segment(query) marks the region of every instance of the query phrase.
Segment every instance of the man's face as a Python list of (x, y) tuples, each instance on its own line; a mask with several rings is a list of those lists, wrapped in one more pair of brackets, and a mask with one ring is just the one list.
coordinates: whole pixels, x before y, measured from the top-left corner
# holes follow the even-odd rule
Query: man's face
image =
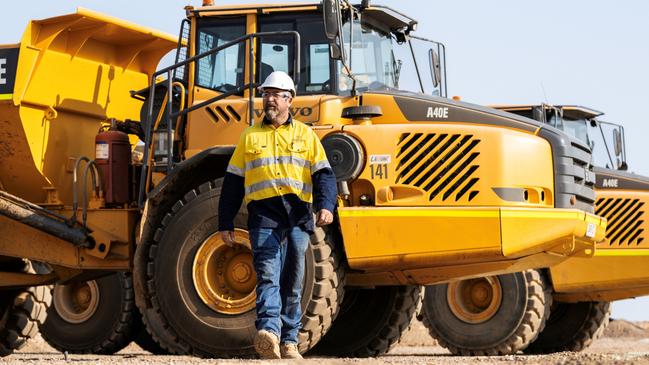
[(292, 102), (292, 97), (290, 92), (278, 89), (271, 88), (267, 88), (262, 92), (263, 100), (263, 105), (265, 114), (267, 118), (271, 120), (275, 120), (279, 116), (283, 115), (288, 112), (288, 110)]

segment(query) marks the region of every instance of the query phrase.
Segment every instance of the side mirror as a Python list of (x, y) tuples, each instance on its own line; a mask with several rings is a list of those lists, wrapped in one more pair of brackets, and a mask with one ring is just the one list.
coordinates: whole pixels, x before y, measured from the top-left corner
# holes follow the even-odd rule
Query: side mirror
[(441, 69), (439, 57), (438, 53), (431, 48), (429, 51), (429, 64), (432, 82), (434, 87), (437, 88), (441, 81)]
[(620, 156), (622, 153), (622, 143), (621, 134), (619, 130), (617, 129), (613, 129), (614, 150), (616, 156)]
[(323, 10), (324, 29), (326, 37), (330, 40), (334, 40), (339, 34), (340, 5), (339, 0), (323, 0), (322, 6)]

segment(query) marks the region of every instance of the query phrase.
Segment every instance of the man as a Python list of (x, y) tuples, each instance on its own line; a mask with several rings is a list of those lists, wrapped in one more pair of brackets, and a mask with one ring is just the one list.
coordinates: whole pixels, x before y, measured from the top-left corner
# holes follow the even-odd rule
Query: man
[(335, 177), (317, 135), (307, 126), (292, 118), (289, 112), (295, 92), (293, 80), (284, 72), (277, 71), (270, 74), (261, 86), (265, 116), (263, 120), (243, 132), (230, 161), (223, 184), (219, 206), (219, 228), (222, 240), (230, 246), (234, 243), (234, 229), (233, 220), (244, 198), (248, 209), (248, 228), (253, 254), (253, 262), (257, 276), (256, 327), (258, 331), (254, 341), (256, 351), (263, 359), (294, 358), (301, 359), (297, 346), (301, 315), (300, 304), (304, 271), (305, 253), (309, 243), (309, 235), (315, 230), (311, 204), (315, 204), (316, 224), (325, 225), (332, 223), (337, 192)]

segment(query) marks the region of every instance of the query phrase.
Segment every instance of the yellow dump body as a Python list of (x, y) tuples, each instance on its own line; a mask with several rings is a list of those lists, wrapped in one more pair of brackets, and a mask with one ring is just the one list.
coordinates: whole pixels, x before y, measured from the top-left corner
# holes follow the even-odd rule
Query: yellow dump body
[(162, 56), (174, 48), (177, 42), (175, 37), (85, 9), (78, 9), (76, 13), (30, 22), (19, 44), (0, 47), (0, 54), (11, 57), (5, 76), (13, 87), (2, 90), (0, 99), (0, 188), (35, 203), (72, 204), (72, 170), (76, 159), (82, 155), (94, 159), (94, 138), (102, 123), (110, 118), (139, 120), (142, 102), (130, 97), (129, 91), (146, 87)]

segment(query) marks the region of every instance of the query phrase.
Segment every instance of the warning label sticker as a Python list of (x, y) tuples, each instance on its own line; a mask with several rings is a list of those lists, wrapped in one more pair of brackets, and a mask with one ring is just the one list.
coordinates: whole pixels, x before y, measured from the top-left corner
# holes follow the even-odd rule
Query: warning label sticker
[(95, 159), (108, 159), (109, 157), (109, 145), (106, 143), (96, 143)]
[(389, 164), (391, 161), (391, 155), (370, 155), (369, 162), (370, 165), (377, 164)]
[(596, 225), (593, 223), (588, 223), (586, 232), (586, 236), (590, 238), (594, 238), (596, 234)]

